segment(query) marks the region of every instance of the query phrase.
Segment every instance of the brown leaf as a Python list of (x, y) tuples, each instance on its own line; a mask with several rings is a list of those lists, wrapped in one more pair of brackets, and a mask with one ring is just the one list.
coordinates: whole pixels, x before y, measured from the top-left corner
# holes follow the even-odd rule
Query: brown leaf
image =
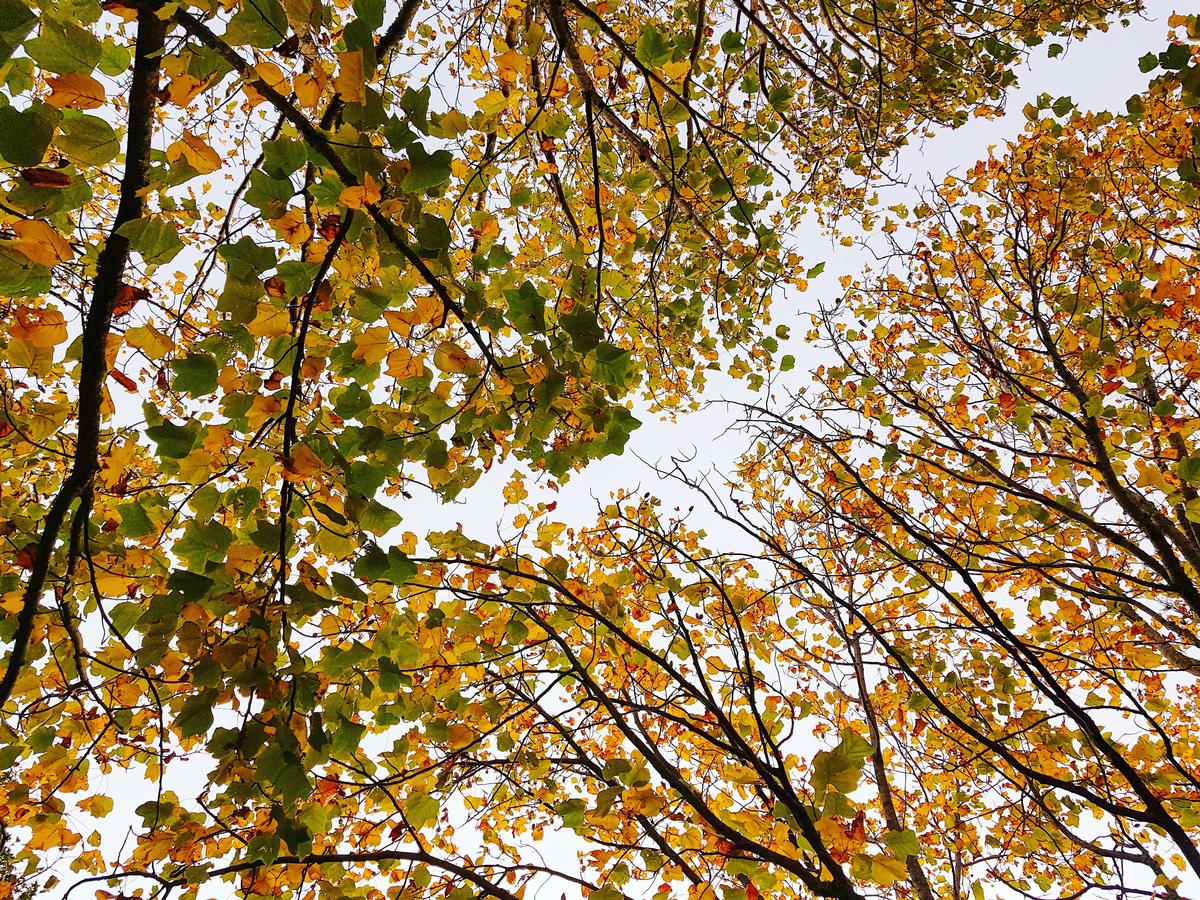
[(66, 188), (71, 184), (72, 178), (68, 173), (58, 170), (38, 167), (19, 170), (21, 177), (29, 184), (34, 187), (49, 188)]
[(319, 228), (319, 232), (323, 238), (330, 241), (334, 240), (340, 227), (341, 219), (339, 215), (335, 214), (327, 214), (321, 221)]
[(139, 301), (148, 299), (151, 295), (147, 289), (126, 284), (122, 284), (118, 290), (114, 304), (113, 315), (117, 317), (128, 314)]

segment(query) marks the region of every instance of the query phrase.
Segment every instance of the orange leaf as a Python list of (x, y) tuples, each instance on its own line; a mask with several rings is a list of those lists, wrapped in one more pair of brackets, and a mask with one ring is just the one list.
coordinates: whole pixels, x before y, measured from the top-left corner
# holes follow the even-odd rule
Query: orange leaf
[(46, 80), (52, 91), (45, 101), (50, 105), (60, 109), (69, 108), (82, 110), (99, 108), (105, 104), (106, 96), (103, 86), (95, 79), (87, 75), (70, 73), (58, 76), (51, 76)]
[(119, 370), (114, 369), (108, 374), (120, 385), (130, 392), (136, 392), (138, 388), (137, 383)]

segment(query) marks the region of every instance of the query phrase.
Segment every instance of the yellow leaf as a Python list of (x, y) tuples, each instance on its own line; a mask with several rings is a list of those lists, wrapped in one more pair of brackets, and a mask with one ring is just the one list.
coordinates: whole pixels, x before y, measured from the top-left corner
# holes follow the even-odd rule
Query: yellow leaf
[(377, 364), (387, 356), (392, 346), (390, 330), (380, 326), (375, 326), (366, 329), (354, 339), (355, 347), (352, 356), (372, 365)]
[(140, 350), (151, 360), (158, 360), (164, 357), (174, 349), (174, 344), (171, 339), (158, 330), (151, 324), (128, 329), (125, 334), (125, 343)]
[(522, 478), (518, 475), (512, 478), (502, 490), (502, 494), (506, 502), (510, 504), (515, 504), (528, 497), (528, 491)]
[(315, 453), (302, 443), (293, 448), (291, 458), (284, 461), (284, 478), (290, 481), (299, 482), (309, 478), (323, 470), (324, 464)]
[(8, 592), (0, 597), (0, 610), (11, 615), (18, 613), (24, 607), (23, 592), (20, 590)]
[(339, 53), (339, 70), (333, 81), (334, 90), (348, 103), (365, 103), (365, 91), (362, 52), (360, 48)]
[(363, 185), (344, 188), (340, 196), (340, 202), (351, 209), (362, 209), (369, 205), (378, 203), (381, 198), (381, 193), (373, 177), (369, 173), (364, 176)]
[(11, 336), (36, 348), (51, 348), (65, 341), (68, 335), (64, 316), (60, 311), (52, 309), (38, 309), (30, 307), (17, 307), (14, 313), (14, 321), (9, 330)]
[(469, 130), (470, 126), (470, 121), (463, 113), (456, 109), (452, 108), (443, 113), (439, 121), (439, 125), (443, 134), (447, 137), (455, 137)]
[(264, 338), (271, 338), (290, 333), (291, 329), (291, 324), (287, 311), (283, 308), (264, 302), (259, 302), (256, 315), (246, 326), (248, 332), (255, 337)]
[(623, 794), (623, 803), (626, 809), (635, 814), (651, 816), (658, 815), (665, 806), (665, 801), (657, 795), (653, 788), (649, 786), (627, 789)]
[(166, 88), (168, 101), (176, 106), (187, 107), (203, 89), (205, 83), (188, 74), (184, 73), (176, 76), (170, 81)]
[(266, 98), (255, 85), (261, 83), (279, 93), (286, 94), (290, 90), (287, 77), (284, 73), (275, 63), (264, 61), (254, 66), (254, 72), (257, 77), (257, 82), (249, 81), (243, 83), (242, 88), (252, 105), (256, 105), (266, 100)]
[(399, 380), (411, 378), (420, 376), (424, 371), (424, 363), (420, 357), (416, 357), (406, 348), (401, 347), (391, 351), (387, 356), (387, 365), (386, 370), (387, 374)]
[(528, 59), (514, 49), (510, 49), (496, 57), (497, 71), (500, 78), (505, 82), (514, 83), (519, 75), (524, 75), (528, 67)]
[(476, 107), (486, 115), (495, 115), (507, 109), (510, 101), (508, 97), (502, 92), (498, 90), (492, 90), (476, 101)]
[(238, 573), (249, 574), (257, 570), (263, 557), (263, 550), (252, 544), (234, 544), (227, 550), (224, 568), (227, 575), (234, 578)]
[(98, 108), (104, 105), (106, 98), (103, 86), (96, 80), (88, 75), (70, 73), (62, 75), (49, 77), (46, 81), (52, 92), (46, 99), (47, 104), (60, 109), (69, 108), (84, 110)]
[(11, 226), (17, 237), (14, 248), (36, 264), (52, 266), (69, 261), (75, 257), (75, 252), (71, 246), (49, 223), (39, 220), (20, 220)]
[(294, 78), (293, 89), (297, 99), (297, 103), (303, 108), (310, 109), (316, 107), (323, 93), (322, 82), (309, 73), (301, 73)]
[(182, 138), (168, 146), (166, 153), (169, 162), (174, 164), (182, 160), (199, 174), (207, 174), (218, 170), (221, 166), (221, 160), (217, 153), (204, 140), (188, 131), (185, 131)]
[(290, 246), (297, 247), (301, 245), (312, 236), (312, 230), (305, 218), (303, 210), (297, 207), (290, 207), (280, 218), (272, 220), (271, 223), (277, 234), (285, 240)]
[(98, 818), (106, 816), (113, 808), (113, 800), (109, 797), (102, 795), (97, 795), (85, 798), (77, 803), (82, 810)]
[(434, 363), (440, 371), (451, 373), (460, 373), (470, 371), (477, 367), (476, 363), (466, 351), (457, 344), (451, 341), (443, 341), (435, 352)]
[(246, 414), (247, 420), (251, 427), (256, 430), (281, 411), (281, 403), (274, 397), (260, 394), (255, 396), (250, 409)]
[(270, 87), (281, 92), (287, 91), (288, 85), (288, 78), (279, 66), (269, 61), (264, 61), (257, 64), (254, 68), (255, 73)]
[(467, 746), (475, 740), (477, 736), (476, 730), (462, 723), (453, 723), (447, 726), (447, 741), (450, 746), (457, 749)]

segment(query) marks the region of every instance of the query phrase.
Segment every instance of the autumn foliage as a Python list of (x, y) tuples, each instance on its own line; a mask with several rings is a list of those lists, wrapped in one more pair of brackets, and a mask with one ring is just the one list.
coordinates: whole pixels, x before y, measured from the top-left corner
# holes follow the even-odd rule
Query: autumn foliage
[[(1106, 27), (1133, 4), (1061, 0), (1025, 4), (469, 2), (72, 0), (42, 7), (0, 0), (0, 316), (0, 607), (1, 900), (9, 896), (385, 898), (796, 898), (1185, 897), (1200, 878), (1200, 766), (1195, 751), (1200, 665), (1200, 397), (1198, 24), (1177, 16), (1168, 49), (1143, 61), (1154, 80), (1120, 115), (1035, 103), (1022, 137), (908, 208), (877, 212), (873, 195), (892, 154), (915, 136), (997, 112), (1030, 46)], [(520, 472), (555, 484), (625, 447), (643, 417), (695, 407), (715, 370), (764, 395), (741, 414), (749, 448), (727, 485), (671, 468), (701, 508), (689, 515), (618, 487), (584, 529), (527, 497)], [(856, 216), (891, 255), (815, 318), (808, 340), (835, 361), (787, 383), (777, 353), (812, 274), (793, 235), (810, 216), (833, 228)], [(468, 498), (485, 472), (514, 471), (505, 539), (488, 522), (431, 531), (418, 505)], [(741, 550), (711, 546), (703, 516), (742, 536)]]

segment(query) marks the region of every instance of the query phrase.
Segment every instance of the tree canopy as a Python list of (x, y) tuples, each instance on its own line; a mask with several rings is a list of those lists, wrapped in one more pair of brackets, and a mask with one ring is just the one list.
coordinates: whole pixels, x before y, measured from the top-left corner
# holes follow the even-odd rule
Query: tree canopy
[[(1183, 896), (1200, 875), (1200, 766), (1196, 761), (1200, 523), (1198, 252), (1200, 25), (1177, 16), (1167, 49), (1142, 60), (1154, 82), (1118, 116), (1044, 98), (1015, 143), (908, 207), (879, 212), (874, 192), (892, 154), (916, 137), (998, 112), (1030, 47), (1107, 27), (1135, 4), (1049, 0), (1025, 4), (514, 0), (491, 4), (318, 0), (68, 0), (50, 7), (0, 0), (0, 364), (0, 643), (0, 900), (37, 891), (102, 897), (491, 898), (762, 898)], [(743, 409), (748, 451), (727, 484), (671, 469), (704, 509), (693, 517), (616, 486), (591, 527), (570, 527), (512, 479), (514, 538), (498, 541), (484, 523), (438, 532), (420, 522), (418, 498), (454, 501), (494, 469), (563, 482), (595, 459), (621, 453), (642, 418), (696, 407), (712, 371), (742, 379), (765, 399)], [(811, 217), (832, 228), (848, 215), (866, 221), (891, 254), (815, 318), (808, 340), (836, 360), (785, 389), (778, 343), (798, 322), (794, 299), (816, 272), (795, 237)], [(702, 514), (741, 532), (751, 551), (711, 546)]]

